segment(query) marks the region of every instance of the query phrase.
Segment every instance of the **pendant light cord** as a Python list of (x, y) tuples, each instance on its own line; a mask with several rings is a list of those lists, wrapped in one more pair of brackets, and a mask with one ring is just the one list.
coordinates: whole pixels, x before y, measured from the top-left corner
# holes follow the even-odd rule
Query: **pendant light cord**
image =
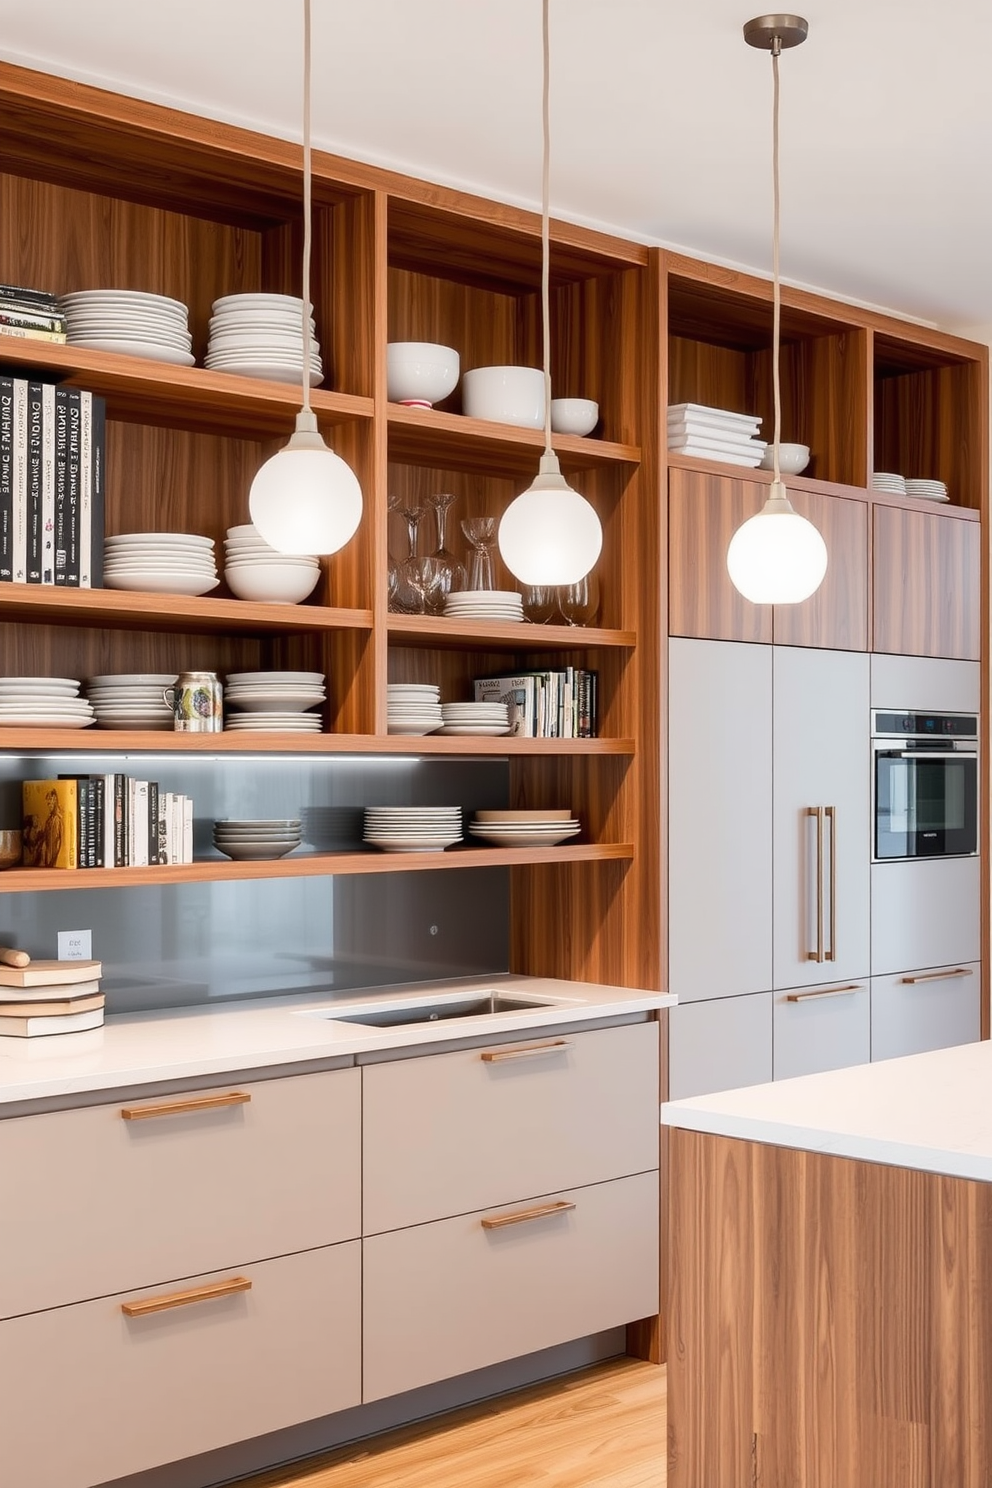
[(312, 423), (310, 379), (311, 353), (310, 298), (311, 214), (311, 0), (303, 0), (304, 16), (303, 136), (303, 219), (302, 306), (302, 332), (303, 362), (302, 375), (303, 415), (308, 425)]
[(772, 133), (773, 179), (773, 234), (772, 255), (773, 277), (773, 324), (772, 357), (774, 419), (773, 434), (773, 478), (776, 488), (781, 484), (780, 459), (781, 415), (780, 344), (781, 302), (780, 275), (780, 190), (779, 145), (779, 58), (781, 45), (778, 37), (774, 37), (771, 51), (773, 78), (773, 129)]
[(551, 418), (550, 323), (550, 29), (549, 18), (550, 0), (543, 0), (542, 40), (543, 44), (543, 79), (542, 102), (543, 124), (542, 213), (542, 331), (545, 402), (544, 420), (545, 456), (552, 456)]

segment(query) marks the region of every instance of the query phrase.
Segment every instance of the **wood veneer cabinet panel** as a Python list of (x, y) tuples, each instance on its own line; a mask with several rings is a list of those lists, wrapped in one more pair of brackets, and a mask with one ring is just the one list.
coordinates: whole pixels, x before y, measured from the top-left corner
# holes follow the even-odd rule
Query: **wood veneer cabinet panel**
[(978, 524), (943, 512), (914, 511), (875, 503), (873, 545), (873, 647), (874, 651), (974, 660), (981, 657), (981, 532)]
[(946, 481), (953, 502), (978, 509), (985, 505), (988, 472), (984, 423), (987, 419), (987, 365), (978, 347), (975, 360), (950, 359), (884, 335), (874, 336), (876, 380), (874, 394), (874, 469), (897, 472), (911, 478), (937, 478)]
[(789, 495), (797, 512), (812, 522), (822, 534), (828, 550), (828, 566), (824, 580), (816, 592), (801, 604), (774, 607), (773, 638), (776, 644), (863, 651), (868, 649), (869, 560), (868, 555), (868, 502), (791, 489)]
[(992, 1432), (986, 1407), (992, 1355), (992, 1185), (673, 1129), (671, 1136), (672, 1241), (669, 1280), (671, 1312), (668, 1394), (670, 1488), (757, 1481), (770, 1488), (937, 1488), (984, 1488), (992, 1475)]
[(672, 468), (669, 472), (669, 634), (698, 638), (758, 642), (772, 642), (772, 612), (769, 607), (750, 604), (733, 586), (726, 568), (726, 552), (736, 528), (763, 508), (768, 493), (763, 485), (733, 476), (715, 476)]

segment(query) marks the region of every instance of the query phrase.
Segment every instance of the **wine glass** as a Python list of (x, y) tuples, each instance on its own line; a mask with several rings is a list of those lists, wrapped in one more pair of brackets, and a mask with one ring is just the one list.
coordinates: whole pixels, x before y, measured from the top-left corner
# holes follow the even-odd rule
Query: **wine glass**
[(443, 564), (439, 563), (436, 557), (428, 556), (417, 556), (407, 560), (405, 567), (405, 581), (414, 596), (415, 613), (434, 614), (441, 613), (444, 605), (445, 592), (443, 583), (446, 573)]
[(592, 623), (598, 614), (600, 606), (600, 592), (598, 579), (593, 572), (574, 584), (558, 586), (557, 596), (558, 608), (563, 619), (570, 625), (584, 625)]
[(448, 593), (465, 587), (467, 577), (465, 568), (458, 558), (446, 545), (447, 512), (458, 497), (452, 493), (436, 493), (428, 497), (428, 502), (435, 514), (437, 541), (437, 547), (432, 555), (439, 565), (441, 586), (443, 591), (441, 608), (443, 609), (443, 599)]
[(540, 585), (528, 585), (523, 588), (522, 602), (525, 616), (530, 622), (542, 624), (551, 621), (558, 613), (558, 594), (556, 586)]
[(414, 586), (410, 581), (409, 566), (417, 556), (420, 523), (425, 513), (425, 507), (413, 497), (391, 494), (387, 497), (387, 506), (390, 513), (396, 513), (406, 523), (407, 545), (407, 556), (401, 560), (391, 561), (389, 575), (389, 609), (403, 613), (421, 613), (421, 600)]
[(472, 546), (468, 577), (468, 589), (473, 590), (493, 590), (495, 586), (492, 552), (497, 536), (497, 518), (492, 516), (465, 518), (461, 524), (463, 533)]

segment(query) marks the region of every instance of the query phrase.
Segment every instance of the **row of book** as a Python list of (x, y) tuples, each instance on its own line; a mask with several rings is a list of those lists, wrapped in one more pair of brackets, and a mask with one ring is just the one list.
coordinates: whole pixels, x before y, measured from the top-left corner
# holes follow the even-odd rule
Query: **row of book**
[(62, 344), (67, 341), (67, 320), (55, 293), (20, 286), (0, 284), (0, 328), (3, 334), (24, 339), (33, 339)]
[(94, 393), (39, 380), (0, 375), (0, 581), (87, 588), (103, 586), (106, 400)]
[(508, 707), (511, 736), (561, 738), (597, 738), (597, 673), (583, 668), (567, 667), (561, 670), (534, 670), (474, 679), (475, 701), (505, 702)]
[(103, 1026), (105, 997), (100, 987), (102, 964), (98, 961), (34, 961), (22, 956), (29, 963), (22, 966), (0, 965), (0, 1037), (30, 1037), (83, 1031)]
[(76, 869), (186, 864), (193, 862), (193, 799), (180, 793), (160, 790), (157, 782), (137, 779), (121, 773), (100, 775), (60, 775), (57, 779), (27, 780), (22, 783), (22, 861), (25, 867)]

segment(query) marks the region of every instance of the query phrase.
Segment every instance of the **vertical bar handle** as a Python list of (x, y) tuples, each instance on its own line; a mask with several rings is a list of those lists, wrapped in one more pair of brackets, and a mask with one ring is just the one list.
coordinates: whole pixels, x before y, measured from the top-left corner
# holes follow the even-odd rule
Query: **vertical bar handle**
[(837, 961), (837, 918), (836, 907), (837, 885), (837, 829), (837, 807), (829, 806), (825, 808), (825, 815), (830, 821), (830, 861), (829, 884), (830, 901), (829, 918), (829, 949), (825, 959), (829, 961)]
[(819, 963), (825, 961), (824, 942), (824, 906), (823, 899), (824, 877), (824, 833), (825, 815), (823, 807), (806, 807), (806, 816), (814, 818), (816, 822), (816, 951), (807, 951), (807, 959)]

